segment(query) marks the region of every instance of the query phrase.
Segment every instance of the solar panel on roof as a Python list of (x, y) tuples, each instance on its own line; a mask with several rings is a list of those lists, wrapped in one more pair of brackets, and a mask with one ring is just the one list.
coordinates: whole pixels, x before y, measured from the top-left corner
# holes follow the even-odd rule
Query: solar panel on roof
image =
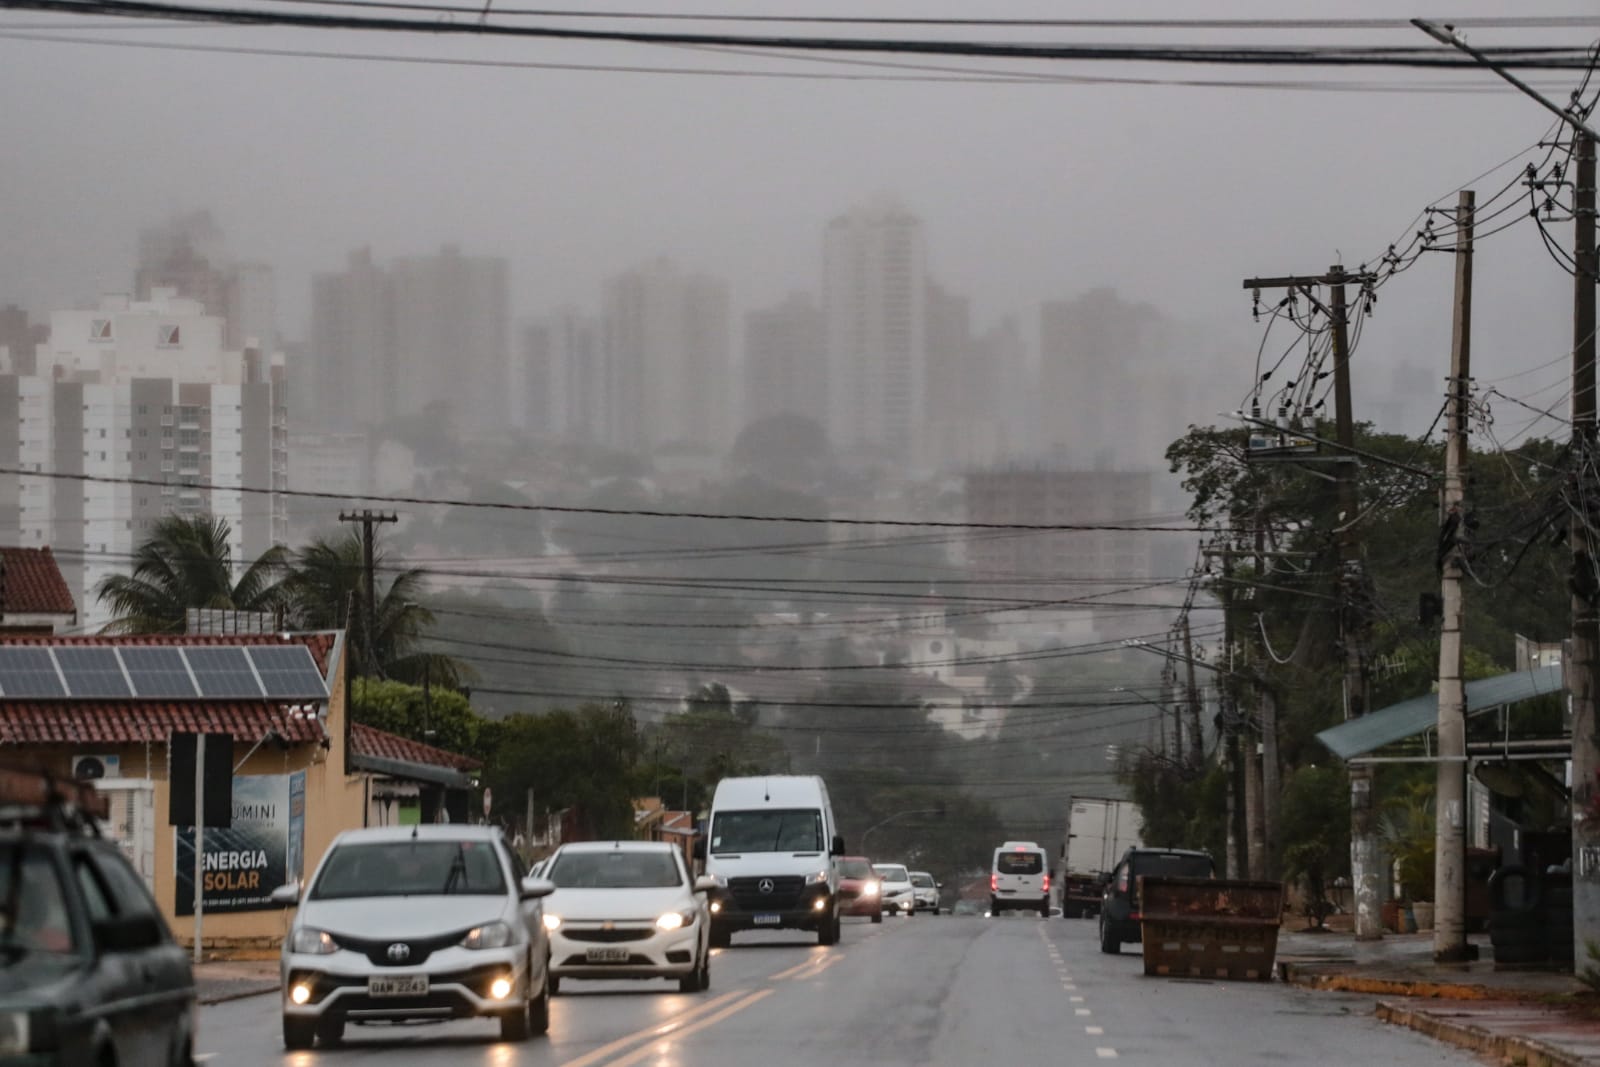
[(116, 650), (133, 683), (136, 696), (148, 699), (194, 699), (198, 694), (187, 670), (180, 650), (173, 647), (124, 647)]
[(182, 650), (200, 688), (201, 695), (208, 698), (262, 698), (263, 692), (244, 649), (239, 647), (190, 647)]
[(48, 647), (0, 647), (0, 693), (9, 698), (41, 697), (59, 698), (67, 695)]
[(269, 697), (286, 698), (327, 697), (327, 687), (308, 648), (302, 645), (248, 647), (246, 651)]
[(130, 698), (133, 693), (119, 663), (115, 649), (108, 647), (68, 647), (58, 646), (52, 651), (72, 697), (117, 698)]

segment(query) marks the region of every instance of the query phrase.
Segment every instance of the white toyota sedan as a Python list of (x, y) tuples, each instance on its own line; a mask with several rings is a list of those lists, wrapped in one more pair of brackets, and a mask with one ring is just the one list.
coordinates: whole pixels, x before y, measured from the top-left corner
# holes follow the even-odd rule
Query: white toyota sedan
[(637, 841), (571, 843), (560, 847), (542, 866), (543, 875), (557, 888), (545, 902), (544, 923), (551, 946), (551, 991), (557, 992), (563, 979), (676, 978), (681, 992), (700, 992), (709, 988), (710, 940), (706, 893), (716, 882), (710, 877), (693, 878), (679, 849), (668, 843)]

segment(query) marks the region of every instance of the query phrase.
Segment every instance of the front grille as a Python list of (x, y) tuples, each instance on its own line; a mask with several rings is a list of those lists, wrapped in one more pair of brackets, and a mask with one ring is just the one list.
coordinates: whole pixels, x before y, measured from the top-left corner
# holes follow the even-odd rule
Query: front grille
[[(474, 968), (449, 972), (429, 974), (430, 988), (435, 990), (445, 985), (462, 985), (485, 999), (490, 996), (490, 987), (495, 979), (510, 976), (505, 964), (491, 964)], [(310, 1004), (319, 1003), (337, 990), (350, 989), (366, 990), (368, 983), (367, 976), (340, 976), (317, 972), (292, 972), (288, 985), (307, 984), (311, 990)], [(375, 998), (381, 1002), (389, 1002), (395, 998)]]
[[(801, 905), (806, 880), (799, 875), (763, 878), (755, 877), (730, 879), (728, 889), (740, 910), (761, 912), (793, 910)], [(771, 883), (770, 892), (762, 892), (762, 883)]]
[(602, 943), (616, 943), (645, 940), (652, 936), (652, 929), (648, 928), (591, 928), (589, 929), (566, 929), (562, 931), (564, 937), (572, 941)]
[[(340, 948), (362, 953), (376, 966), (402, 969), (416, 967), (426, 962), (433, 952), (459, 943), (467, 934), (471, 928), (465, 929), (428, 938), (405, 938), (367, 939), (339, 934), (330, 935)], [(406, 946), (407, 952), (400, 959), (390, 958), (389, 949), (397, 943)]]
[(597, 961), (589, 960), (585, 954), (572, 954), (565, 958), (559, 965), (565, 967), (611, 967), (648, 966), (653, 964), (648, 956), (631, 952), (626, 960), (611, 960)]

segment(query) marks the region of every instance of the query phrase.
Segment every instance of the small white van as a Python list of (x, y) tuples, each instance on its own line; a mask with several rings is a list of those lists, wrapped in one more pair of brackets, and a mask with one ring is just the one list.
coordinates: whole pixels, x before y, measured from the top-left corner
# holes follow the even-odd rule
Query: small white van
[(1046, 851), (1033, 841), (1007, 841), (995, 850), (990, 879), (990, 914), (998, 915), (1007, 910), (1036, 910), (1041, 917), (1049, 917), (1050, 877)]
[(838, 878), (832, 857), (844, 854), (843, 839), (838, 836), (825, 783), (818, 776), (776, 775), (724, 779), (716, 786), (707, 834), (695, 844), (695, 856), (704, 861), (704, 872), (717, 880), (709, 899), (712, 946), (727, 947), (733, 933), (744, 930), (785, 928), (816, 931), (819, 945), (835, 945), (840, 935)]

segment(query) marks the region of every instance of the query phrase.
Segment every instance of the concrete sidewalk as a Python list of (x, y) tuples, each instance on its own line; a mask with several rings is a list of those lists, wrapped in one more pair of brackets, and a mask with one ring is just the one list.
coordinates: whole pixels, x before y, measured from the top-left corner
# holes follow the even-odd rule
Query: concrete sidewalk
[(1284, 981), (1311, 988), (1383, 996), (1376, 1009), (1378, 1017), (1510, 1064), (1525, 1064), (1531, 1067), (1600, 1067), (1600, 996), (1589, 992), (1569, 973), (1541, 970), (1495, 970), (1487, 936), (1474, 935), (1470, 941), (1479, 948), (1480, 959), (1464, 964), (1437, 964), (1432, 960), (1432, 934), (1387, 935), (1379, 942), (1357, 942), (1349, 932), (1312, 933), (1285, 929), (1279, 936), (1277, 972)]
[(198, 1002), (203, 1006), (242, 998), (276, 992), (280, 987), (279, 961), (275, 958), (270, 960), (229, 960), (205, 961), (194, 968)]

